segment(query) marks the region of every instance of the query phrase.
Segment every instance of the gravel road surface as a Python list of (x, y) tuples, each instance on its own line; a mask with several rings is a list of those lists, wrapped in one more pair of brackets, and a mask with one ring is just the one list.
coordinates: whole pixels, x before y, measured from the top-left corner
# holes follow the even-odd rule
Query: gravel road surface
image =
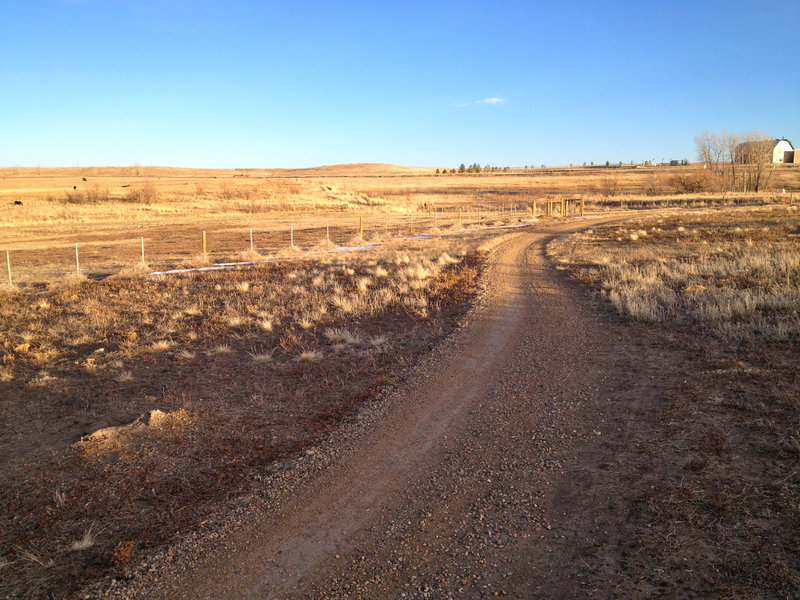
[(543, 248), (554, 235), (596, 223), (586, 220), (518, 234), (499, 246), (490, 257), (480, 301), (459, 331), (413, 368), (406, 379), (358, 418), (266, 485), (265, 499), (243, 504), (233, 520), (158, 557), (134, 581), (116, 583), (102, 593), (109, 597), (198, 599), (307, 598), (477, 598), (501, 596), (524, 598), (608, 597), (619, 594), (647, 595), (653, 593), (627, 565), (626, 557), (635, 550), (628, 522), (637, 505), (624, 491), (647, 484), (630, 441), (645, 436), (653, 418), (646, 407), (662, 397), (670, 370), (659, 368), (674, 359), (631, 340), (629, 328), (599, 313), (586, 292), (547, 262)]

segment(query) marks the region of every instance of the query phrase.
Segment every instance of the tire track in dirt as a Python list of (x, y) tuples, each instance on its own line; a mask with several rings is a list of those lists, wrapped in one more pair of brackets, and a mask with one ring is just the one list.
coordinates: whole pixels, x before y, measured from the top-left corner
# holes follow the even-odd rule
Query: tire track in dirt
[[(603, 399), (623, 380), (635, 388), (643, 380), (629, 369), (638, 350), (627, 345), (623, 334), (593, 315), (590, 303), (546, 263), (543, 248), (554, 235), (598, 223), (584, 220), (514, 237), (493, 252), (485, 279), (484, 305), (463, 328), (391, 395), (389, 412), (361, 435), (354, 435), (338, 458), (303, 484), (254, 527), (240, 528), (184, 564), (176, 564), (155, 589), (139, 587), (138, 597), (202, 598), (371, 597), (480, 597), (509, 594), (518, 597), (570, 597), (583, 583), (563, 576), (574, 571), (574, 550), (595, 534), (600, 516), (604, 533), (596, 546), (607, 550), (625, 546), (623, 524), (630, 507), (615, 496), (616, 474), (607, 481), (605, 463), (613, 463), (632, 419)], [(565, 498), (591, 513), (585, 519), (562, 507)], [(640, 391), (658, 395), (661, 383), (646, 379)], [(605, 509), (613, 506), (617, 516), (608, 520)], [(594, 559), (588, 552), (580, 557), (585, 566)]]

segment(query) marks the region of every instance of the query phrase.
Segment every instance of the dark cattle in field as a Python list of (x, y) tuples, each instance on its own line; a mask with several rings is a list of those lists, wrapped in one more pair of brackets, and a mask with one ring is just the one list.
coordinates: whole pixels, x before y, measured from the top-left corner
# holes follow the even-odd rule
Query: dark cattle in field
[(16, 200), (15, 202), (14, 200), (14, 205), (18, 205), (19, 206), (23, 205), (22, 201)]
[(77, 190), (77, 186), (73, 186), (73, 189), (76, 190)]
[(83, 176), (82, 181), (86, 182), (88, 180), (84, 177)]

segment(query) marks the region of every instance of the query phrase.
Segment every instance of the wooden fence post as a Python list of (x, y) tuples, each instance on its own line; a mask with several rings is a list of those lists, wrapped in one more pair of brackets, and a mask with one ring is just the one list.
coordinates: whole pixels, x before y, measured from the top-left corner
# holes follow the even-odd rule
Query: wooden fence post
[(13, 286), (11, 267), (10, 259), (10, 255), (8, 250), (6, 250), (7, 263), (8, 277), (9, 286)]
[(75, 249), (76, 267), (76, 271), (79, 275), (80, 273), (79, 257), (78, 250), (78, 245), (79, 244), (75, 243)]
[(293, 224), (290, 224), (290, 244), (292, 248), (294, 247), (293, 232)]
[(536, 214), (536, 200), (534, 199), (532, 203), (532, 218), (535, 219), (537, 215)]
[(580, 216), (583, 217), (584, 215), (584, 197), (581, 197), (580, 200)]
[(252, 253), (254, 249), (253, 244), (253, 230), (254, 229), (250, 228), (250, 249), (251, 253)]
[(207, 255), (207, 239), (206, 232), (204, 229), (202, 232), (202, 251), (204, 256)]

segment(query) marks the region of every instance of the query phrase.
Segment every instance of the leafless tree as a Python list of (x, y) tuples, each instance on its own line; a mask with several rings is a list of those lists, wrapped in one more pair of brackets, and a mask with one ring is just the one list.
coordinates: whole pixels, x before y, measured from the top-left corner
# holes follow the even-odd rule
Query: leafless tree
[(716, 132), (706, 130), (695, 136), (695, 141), (697, 149), (697, 158), (706, 165), (707, 168), (716, 173), (721, 172), (730, 158), (729, 150), (731, 146), (731, 139), (736, 137), (736, 135), (727, 133), (726, 131)]
[(734, 164), (739, 166), (739, 176), (737, 182), (742, 191), (751, 191), (755, 192), (762, 191), (766, 188), (774, 168), (772, 161), (772, 153), (774, 146), (774, 139), (768, 132), (754, 131), (744, 135), (741, 143), (736, 146), (734, 153)]
[(729, 133), (725, 131), (715, 132), (707, 130), (695, 137), (698, 158), (717, 181), (716, 187), (721, 191), (763, 191), (767, 186), (772, 170), (772, 136), (767, 132), (754, 131), (743, 134)]

